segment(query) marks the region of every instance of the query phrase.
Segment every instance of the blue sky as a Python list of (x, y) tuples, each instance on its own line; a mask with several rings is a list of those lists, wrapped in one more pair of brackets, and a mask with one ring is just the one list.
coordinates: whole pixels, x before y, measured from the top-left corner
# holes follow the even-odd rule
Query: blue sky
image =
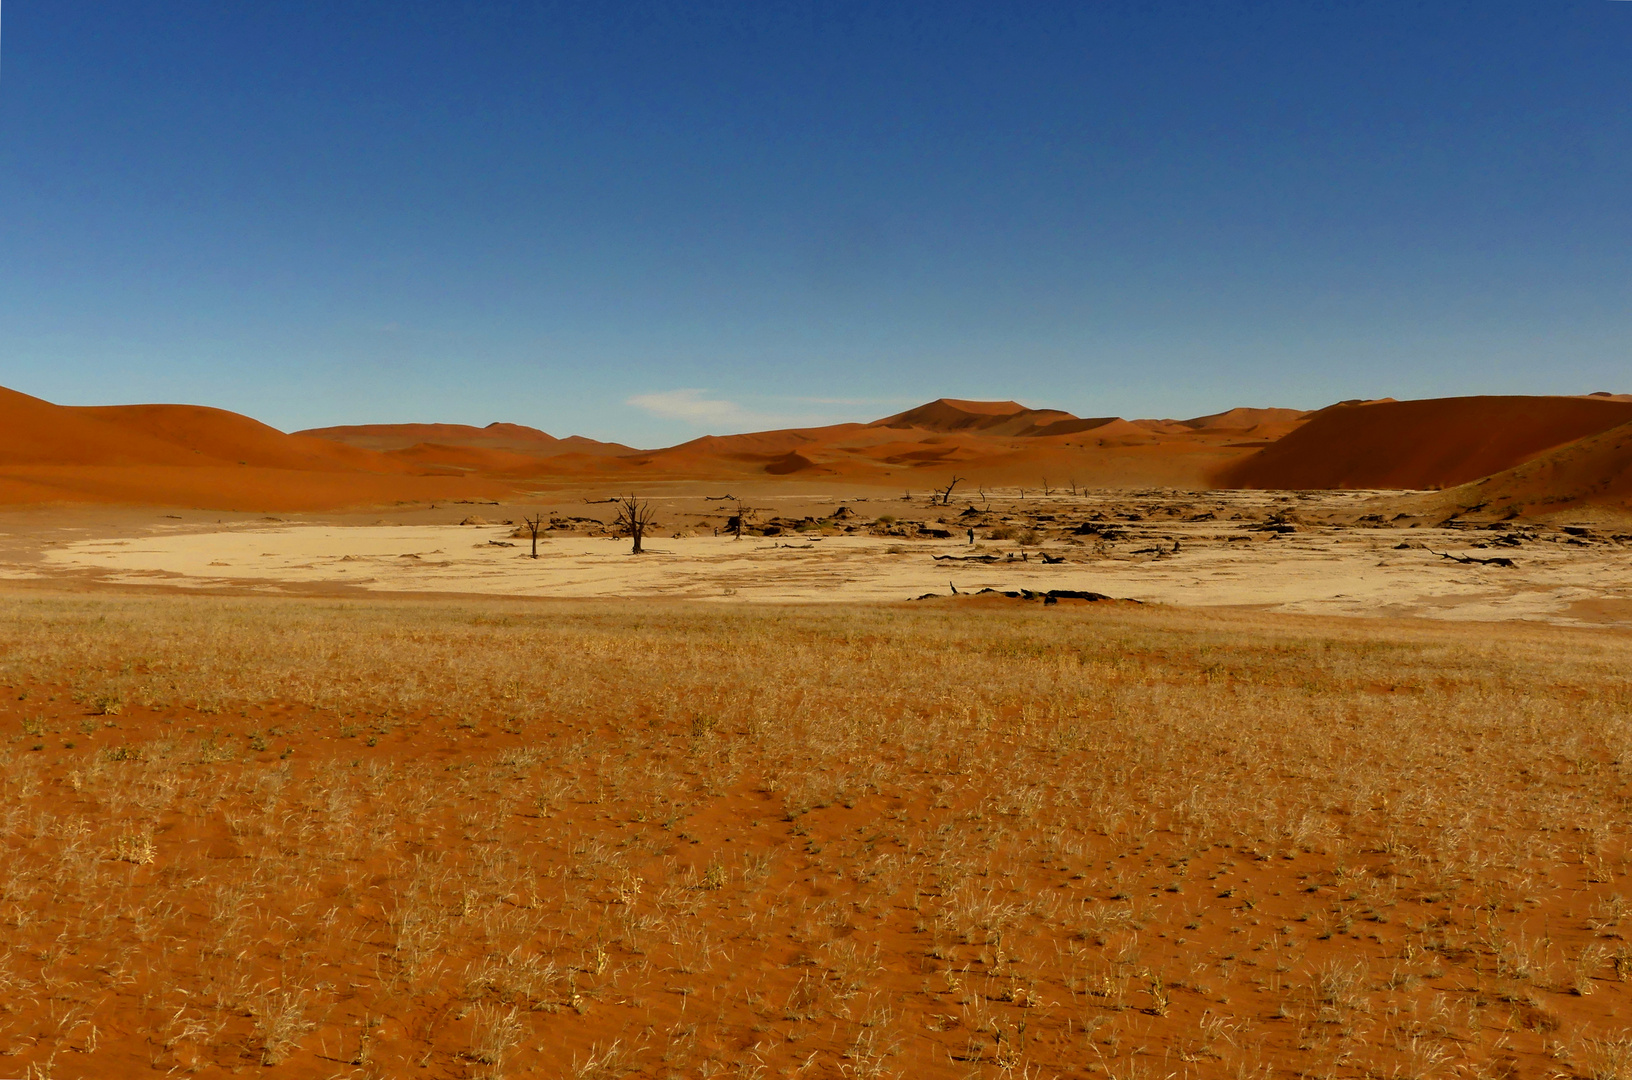
[(1073, 3), (415, 3), (129, 3), (13, 3), (0, 42), (0, 384), (68, 404), (189, 400), (243, 411), (285, 429), (350, 422), (505, 420), (653, 446), (713, 431), (876, 417), (936, 396), (1009, 398), (1089, 415), (1190, 416), (1247, 403), (1314, 407), (1353, 396), (1632, 391), (1632, 2), (1095, 0)]

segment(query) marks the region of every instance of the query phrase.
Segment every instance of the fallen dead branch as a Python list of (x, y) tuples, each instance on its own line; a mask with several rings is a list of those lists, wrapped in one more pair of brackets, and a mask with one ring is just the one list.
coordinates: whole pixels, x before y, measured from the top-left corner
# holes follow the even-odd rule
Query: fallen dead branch
[(1495, 557), (1485, 558), (1437, 552), (1425, 548), (1429, 553), (1438, 555), (1439, 557), (1463, 564), (1469, 564), (1490, 565), (1511, 568), (1517, 566), (1513, 559), (1506, 557)]

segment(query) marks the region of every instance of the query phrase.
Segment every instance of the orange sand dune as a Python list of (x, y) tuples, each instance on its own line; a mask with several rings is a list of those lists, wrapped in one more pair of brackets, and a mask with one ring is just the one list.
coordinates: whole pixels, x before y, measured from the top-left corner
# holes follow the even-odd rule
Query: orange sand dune
[[(1203, 487), (1210, 474), (1297, 425), (1304, 414), (1294, 410), (1245, 409), (1193, 421), (1131, 422), (1113, 417), (1081, 418), (1059, 409), (1032, 409), (1013, 401), (985, 402), (943, 398), (874, 422), (706, 436), (670, 447), (642, 452), (574, 439), (556, 440), (542, 432), (517, 426), (393, 425), (316, 429), (312, 433), (389, 453), (414, 465), (513, 480), (639, 482), (690, 480), (714, 482), (785, 477), (884, 486), (939, 486), (956, 474), (976, 484), (1039, 487), (1044, 483)], [(589, 445), (587, 452), (567, 455), (554, 450), (575, 442)], [(519, 454), (533, 461), (481, 456), (489, 451)]]
[(1132, 424), (1151, 432), (1168, 435), (1179, 435), (1197, 432), (1212, 434), (1231, 434), (1268, 441), (1280, 438), (1301, 424), (1312, 413), (1296, 409), (1238, 407), (1221, 413), (1185, 420), (1135, 420)]
[(1026, 436), (1044, 433), (1063, 434), (1092, 427), (1107, 422), (1110, 418), (1084, 420), (1064, 411), (1051, 409), (1033, 410), (1011, 401), (997, 402), (981, 402), (942, 398), (902, 413), (873, 422), (870, 427), (913, 428), (935, 432), (977, 431), (998, 436)]
[(408, 448), (387, 451), (388, 457), (417, 466), (423, 471), (458, 473), (463, 472), (476, 472), (485, 474), (526, 473), (539, 468), (539, 459), (531, 455), (504, 450), (432, 443), (416, 443)]
[(37, 464), (66, 465), (193, 465), (225, 463), (292, 470), (335, 471), (365, 470), (382, 473), (409, 474), (412, 468), (382, 455), (320, 439), (288, 435), (248, 417), (215, 408), (185, 405), (149, 405), (90, 407), (60, 406), (0, 387), (0, 428), (7, 434), (0, 441), (0, 465)]
[(202, 406), (158, 405), (95, 407), (60, 406), (0, 387), (0, 503), (85, 502), (180, 506), (214, 509), (267, 510), (325, 509), (416, 500), (487, 496), (501, 487), (490, 481), (424, 475), (425, 470), (385, 455), (323, 439), (288, 435), (239, 414)]
[(1632, 420), (1632, 401), (1606, 394), (1565, 397), (1474, 397), (1419, 401), (1345, 402), (1310, 415), (1289, 409), (1239, 408), (1188, 420), (1083, 419), (1063, 410), (944, 398), (877, 421), (698, 438), (673, 447), (646, 451), (514, 425), (405, 424), (323, 428), (290, 435), (226, 410), (184, 405), (64, 407), (0, 388), (0, 502), (113, 502), (278, 511), (513, 496), (540, 483), (595, 485), (630, 491), (656, 481), (746, 482), (784, 479), (924, 490), (959, 478), (972, 487), (1257, 487), (1261, 488), (1450, 487), (1501, 472), (1471, 499), (1522, 508), (1626, 501), (1626, 433), (1596, 437)]
[(0, 502), (80, 501), (183, 505), (203, 508), (288, 510), (510, 495), (539, 483), (604, 483), (630, 489), (651, 481), (815, 480), (895, 488), (939, 487), (958, 477), (975, 486), (1206, 486), (1208, 477), (1256, 450), (1271, 428), (1290, 430), (1302, 417), (1293, 410), (1241, 410), (1195, 421), (1136, 423), (1113, 417), (1080, 418), (1058, 409), (1032, 409), (1017, 403), (941, 399), (879, 421), (700, 438), (651, 452), (574, 437), (562, 439), (523, 425), (372, 425), (324, 428), (290, 435), (232, 412), (196, 406), (66, 407), (0, 390)]
[(1440, 505), (1462, 512), (1476, 511), (1501, 516), (1538, 515), (1590, 506), (1601, 506), (1632, 514), (1632, 421), (1620, 425), (1544, 453), (1520, 465), (1444, 492), (1438, 498)]
[(757, 455), (781, 455), (800, 447), (837, 441), (862, 432), (865, 425), (842, 424), (824, 428), (775, 430), (724, 436), (705, 436), (671, 447), (650, 452), (646, 455), (655, 459), (666, 455), (735, 458), (751, 459)]
[(1263, 430), (1267, 427), (1282, 425), (1294, 426), (1311, 414), (1307, 411), (1281, 408), (1259, 408), (1237, 407), (1224, 412), (1177, 422), (1180, 426), (1194, 430), (1220, 431), (1225, 430), (1244, 432)]
[(1334, 405), (1313, 415), (1305, 424), (1242, 462), (1222, 469), (1216, 479), (1219, 486), (1300, 489), (1365, 488), (1423, 489), (1454, 486), (1519, 465), (1547, 450), (1590, 436), (1632, 419), (1632, 403), (1588, 397), (1479, 397)]
[(634, 448), (614, 443), (605, 443), (579, 436), (557, 438), (537, 429), (515, 424), (496, 422), (482, 427), (439, 423), (338, 426), (303, 430), (294, 434), (321, 438), (377, 451), (408, 450), (421, 444), (505, 451), (536, 456), (549, 456), (565, 453), (618, 455), (636, 452)]
[(842, 480), (849, 483), (908, 487), (941, 486), (957, 475), (976, 485), (1029, 487), (1078, 485), (1204, 487), (1210, 474), (1253, 451), (1262, 442), (1242, 442), (1246, 433), (1280, 425), (1277, 435), (1295, 426), (1303, 414), (1293, 410), (1243, 410), (1240, 426), (1175, 423), (1150, 427), (1113, 417), (1082, 419), (1062, 410), (1028, 408), (1018, 403), (941, 399), (872, 423), (703, 437), (674, 447), (621, 457), (609, 464), (636, 477), (721, 480), (774, 476)]

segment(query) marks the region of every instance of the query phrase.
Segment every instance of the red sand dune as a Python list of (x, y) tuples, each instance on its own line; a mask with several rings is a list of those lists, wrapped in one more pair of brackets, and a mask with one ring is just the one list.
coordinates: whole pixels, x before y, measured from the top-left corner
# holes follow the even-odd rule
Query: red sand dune
[(1012, 401), (982, 402), (944, 398), (874, 422), (868, 427), (909, 428), (935, 432), (953, 432), (976, 431), (993, 435), (1026, 437), (1044, 434), (1067, 434), (1101, 425), (1116, 418), (1083, 419), (1059, 410), (1033, 410)]
[[(1279, 424), (1274, 436), (1294, 428), (1304, 414), (1291, 410), (1249, 410), (1244, 428), (1210, 424), (1209, 420), (1158, 425), (1161, 431), (1114, 417), (1080, 418), (1062, 410), (1028, 408), (1014, 401), (988, 402), (941, 399), (871, 423), (705, 437), (676, 446), (617, 459), (635, 475), (666, 479), (782, 476), (909, 488), (944, 485), (955, 475), (983, 485), (1060, 486), (1206, 486), (1206, 476), (1262, 445), (1263, 430)], [(1242, 441), (1251, 430), (1258, 441)]]
[(1114, 417), (1080, 418), (1062, 410), (1028, 408), (1017, 403), (941, 399), (878, 421), (703, 438), (649, 452), (505, 423), (478, 427), (436, 424), (372, 425), (324, 428), (290, 435), (231, 412), (195, 406), (159, 405), (74, 408), (0, 391), (0, 502), (94, 501), (244, 509), (299, 510), (461, 497), (497, 497), (538, 482), (636, 484), (646, 481), (819, 480), (914, 489), (943, 485), (956, 475), (975, 485), (1204, 487), (1207, 476), (1252, 451), (1267, 425), (1290, 431), (1302, 415), (1290, 410), (1244, 410), (1239, 422), (1131, 422)]
[(535, 456), (550, 456), (567, 453), (621, 455), (637, 452), (631, 447), (574, 436), (557, 438), (537, 429), (521, 425), (496, 422), (482, 427), (440, 423), (338, 426), (303, 430), (293, 434), (321, 438), (377, 451), (400, 451), (426, 444), (438, 446), (508, 451)]
[(1219, 413), (1177, 422), (1180, 426), (1194, 430), (1249, 432), (1256, 432), (1279, 426), (1295, 426), (1311, 414), (1306, 411), (1281, 408), (1260, 408), (1238, 407)]
[(361, 469), (384, 473), (409, 474), (410, 468), (383, 456), (324, 440), (288, 435), (242, 415), (208, 407), (183, 405), (146, 405), (66, 408), (0, 387), (0, 427), (7, 435), (0, 443), (0, 465), (40, 464), (101, 466), (230, 464), (296, 470), (346, 472)]
[(1235, 409), (1186, 421), (1080, 418), (1058, 409), (1030, 409), (1018, 403), (940, 399), (877, 421), (702, 438), (650, 452), (573, 437), (561, 439), (521, 425), (374, 425), (318, 429), (290, 435), (226, 410), (180, 405), (65, 407), (0, 389), (0, 503), (87, 501), (262, 510), (322, 509), (468, 497), (503, 497), (540, 482), (624, 486), (660, 481), (802, 480), (924, 490), (961, 476), (970, 486), (1079, 487), (1451, 487), (1497, 472), (1513, 506), (1625, 499), (1624, 436), (1594, 441), (1604, 431), (1632, 421), (1632, 402), (1604, 394), (1575, 397), (1489, 397), (1344, 403), (1310, 415), (1287, 409)]
[(1520, 465), (1444, 492), (1440, 498), (1443, 506), (1465, 512), (1474, 510), (1495, 515), (1540, 515), (1592, 505), (1632, 513), (1632, 421), (1543, 453)]
[(1216, 477), (1219, 486), (1294, 489), (1368, 488), (1423, 489), (1454, 486), (1519, 465), (1541, 453), (1632, 420), (1632, 403), (1593, 397), (1501, 397), (1483, 396), (1335, 405), (1312, 415), (1302, 426), (1241, 462), (1226, 468)]
[(89, 502), (252, 510), (324, 509), (417, 500), (490, 495), (496, 485), (464, 477), (437, 477), (396, 458), (323, 439), (288, 435), (246, 417), (220, 409), (180, 404), (69, 408), (0, 387), (0, 501), (10, 503)]
[(433, 443), (418, 443), (407, 448), (387, 451), (386, 456), (399, 461), (412, 464), (424, 470), (453, 474), (467, 472), (494, 474), (530, 471), (537, 468), (539, 459), (531, 455), (504, 450)]

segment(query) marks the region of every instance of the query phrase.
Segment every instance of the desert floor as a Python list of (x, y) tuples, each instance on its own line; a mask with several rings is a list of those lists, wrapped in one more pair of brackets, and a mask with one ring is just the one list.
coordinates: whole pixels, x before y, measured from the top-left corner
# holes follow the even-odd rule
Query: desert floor
[[(682, 493), (652, 499), (658, 520), (639, 558), (611, 528), (612, 506), (597, 502), (404, 508), (395, 514), (274, 520), (236, 515), (115, 511), (15, 512), (0, 517), (0, 578), (73, 586), (142, 585), (225, 592), (479, 594), (548, 598), (665, 598), (714, 601), (877, 602), (957, 592), (1077, 590), (1168, 605), (1249, 607), (1280, 612), (1485, 620), (1524, 619), (1583, 624), (1632, 622), (1632, 536), (1613, 529), (1488, 523), (1364, 520), (1381, 495), (1370, 492), (1306, 494), (1154, 491), (1037, 495), (935, 505), (924, 498), (759, 498), (750, 531), (738, 539), (724, 528), (739, 504)], [(539, 512), (554, 522), (541, 536), (536, 560), (521, 519)], [(1511, 565), (1463, 560), (1507, 558)], [(775, 535), (754, 535), (769, 522)]]
[[(1238, 1078), (1632, 1077), (1632, 843), (1632, 634), (1625, 626), (1627, 541), (1604, 527), (1376, 521), (1372, 496), (1184, 496), (1157, 492), (992, 502), (972, 515), (901, 500), (844, 503), (819, 493), (754, 516), (776, 536), (715, 537), (725, 515), (697, 496), (675, 495), (651, 554), (633, 559), (604, 534), (609, 506), (560, 501), (538, 565), (510, 547), (514, 507), (404, 508), (400, 514), (274, 522), (162, 511), (38, 511), (6, 518), (0, 605), (0, 1075), (67, 1078), (137, 1075), (376, 1077)], [(1165, 603), (1041, 601), (1048, 588), (1091, 590)], [(998, 563), (935, 562), (934, 554), (996, 556)], [(1433, 551), (1514, 563), (1456, 564)]]

